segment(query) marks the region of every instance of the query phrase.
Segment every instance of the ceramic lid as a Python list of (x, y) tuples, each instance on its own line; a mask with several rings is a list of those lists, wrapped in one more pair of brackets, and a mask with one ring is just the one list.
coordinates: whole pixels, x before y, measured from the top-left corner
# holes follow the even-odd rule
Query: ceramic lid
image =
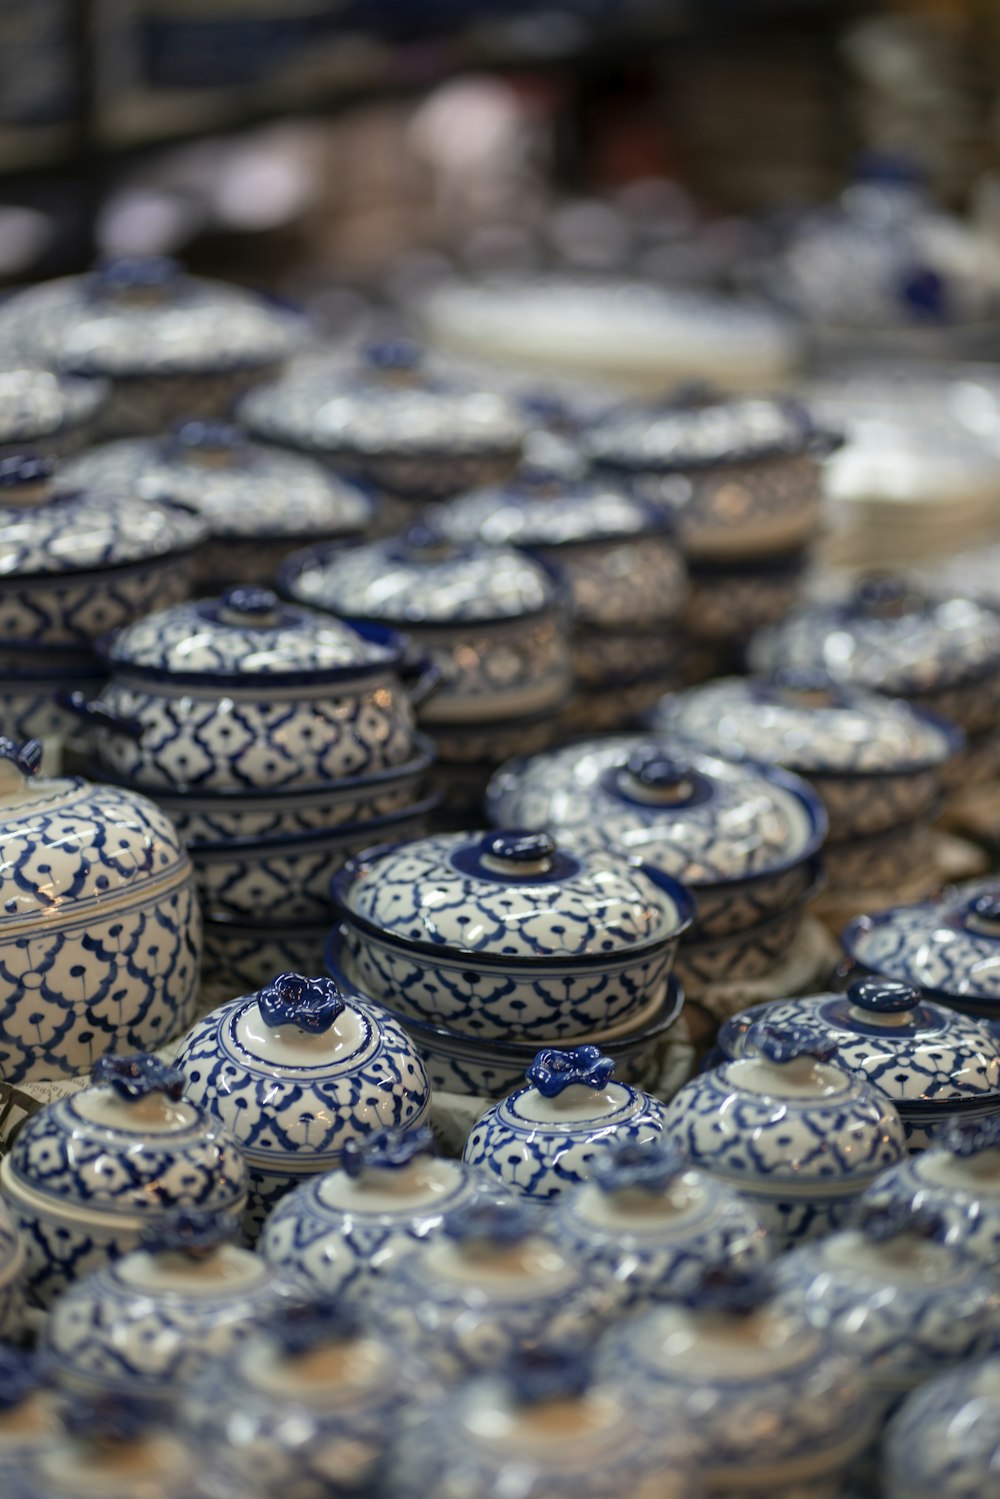
[(254, 585), (236, 585), (216, 599), (202, 599), (160, 610), (113, 634), (104, 655), (112, 667), (173, 682), (229, 681), (244, 687), (320, 683), (391, 670), (401, 660), (402, 643), (389, 632), (372, 628), (362, 632), (325, 614), (283, 602), (270, 590)]
[(751, 668), (766, 671), (790, 667), (826, 672), (833, 681), (897, 695), (910, 695), (975, 679), (1000, 669), (1000, 619), (964, 598), (937, 600), (921, 595), (900, 578), (879, 576), (861, 580), (853, 592), (837, 600), (809, 605), (792, 613), (785, 621), (756, 635), (749, 650)]
[(903, 701), (893, 701), (870, 691), (835, 685), (823, 676), (814, 680), (809, 672), (792, 670), (774, 675), (721, 678), (663, 698), (651, 714), (651, 727), (664, 734), (677, 734), (729, 758), (776, 763), (801, 774), (872, 775), (913, 772), (942, 766), (961, 746), (961, 735), (949, 725), (916, 710)]
[[(642, 1090), (613, 1080), (615, 1061), (594, 1045), (588, 1044), (566, 1049), (546, 1048), (539, 1050), (526, 1072), (527, 1084), (491, 1106), (479, 1122), (493, 1120), (519, 1135), (572, 1137), (578, 1134), (601, 1141), (618, 1127), (650, 1125), (649, 1134), (659, 1135), (661, 1104)], [(509, 1136), (503, 1136), (503, 1145), (510, 1145)]]
[[(428, 1125), (412, 1129), (382, 1131), (363, 1140), (349, 1140), (345, 1145), (340, 1168), (323, 1175), (310, 1185), (310, 1208), (337, 1222), (375, 1217), (389, 1224), (420, 1223), (422, 1233), (430, 1232), (446, 1213), (457, 1208), (481, 1191), (496, 1191), (486, 1179), (460, 1161), (438, 1157), (433, 1133)], [(373, 1252), (371, 1264), (376, 1269), (389, 1245)]]
[(205, 1310), (230, 1306), (247, 1316), (255, 1306), (261, 1315), (277, 1290), (285, 1289), (265, 1259), (235, 1242), (240, 1234), (240, 1222), (230, 1213), (185, 1208), (148, 1223), (141, 1235), (140, 1247), (104, 1265), (67, 1291), (49, 1323), (49, 1345), (58, 1351), (61, 1331), (73, 1320), (70, 1308), (81, 1298), (100, 1300), (107, 1296), (127, 1297), (130, 1307), (116, 1316), (116, 1334), (124, 1340), (128, 1323), (146, 1322), (158, 1301), (176, 1305), (178, 1299)]
[(878, 1204), (903, 1199), (910, 1205), (922, 1209), (944, 1200), (960, 1211), (968, 1209), (970, 1224), (987, 1223), (1000, 1208), (1000, 1114), (993, 1113), (984, 1117), (951, 1117), (936, 1128), (928, 1148), (907, 1158), (900, 1166), (884, 1174), (866, 1191), (865, 1198)]
[(1000, 1001), (1000, 881), (988, 879), (966, 882), (946, 890), (939, 899), (862, 916), (849, 925), (840, 939), (848, 956), (868, 970), (902, 981), (947, 1001), (982, 1003), (987, 1011)]
[(939, 1496), (943, 1499), (986, 1499), (1000, 1469), (1000, 1357), (995, 1353), (987, 1358), (968, 1362), (935, 1375), (913, 1392), (889, 1421), (883, 1441), (884, 1493), (887, 1499)]
[(818, 432), (806, 408), (789, 398), (752, 397), (737, 399), (713, 399), (710, 394), (696, 390), (689, 398), (684, 394), (660, 404), (625, 405), (597, 420), (582, 437), (584, 447), (591, 461), (633, 471), (688, 470), (802, 453), (818, 445)]
[(334, 877), (333, 896), (348, 922), (382, 940), (443, 958), (475, 954), (478, 962), (505, 965), (523, 963), (572, 966), (620, 959), (675, 939), (693, 920), (694, 903), (672, 879), (636, 866), (609, 850), (577, 854), (559, 847), (546, 834), (502, 831), (484, 834), (460, 833), (429, 837), (359, 855)]
[(980, 1109), (993, 1097), (1000, 1107), (1000, 1041), (976, 1021), (922, 999), (917, 989), (895, 980), (865, 977), (852, 983), (845, 994), (825, 994), (756, 1006), (727, 1020), (719, 1032), (718, 1046), (731, 1058), (745, 1054), (746, 1038), (754, 1023), (762, 1018), (780, 1026), (790, 1024), (833, 1042), (838, 1064), (859, 1075), (893, 1099), (909, 1116), (924, 1105), (949, 1113), (964, 1103)]
[[(937, 1214), (898, 1202), (882, 1202), (864, 1199), (850, 1226), (800, 1247), (778, 1263), (777, 1276), (783, 1287), (803, 1286), (813, 1303), (864, 1304), (878, 1296), (880, 1309), (886, 1306), (886, 1294), (896, 1293), (912, 1305), (930, 1298), (947, 1306), (948, 1296), (964, 1288), (990, 1289), (994, 1307), (998, 1306), (995, 1277), (962, 1247), (948, 1242), (946, 1227)], [(922, 1329), (916, 1323), (911, 1335), (919, 1339)], [(933, 1338), (934, 1328), (925, 1329)]]
[(374, 502), (361, 490), (304, 457), (250, 442), (238, 428), (227, 424), (194, 420), (183, 423), (166, 439), (123, 440), (95, 448), (68, 462), (61, 471), (63, 482), (70, 487), (94, 488), (147, 501), (177, 502), (199, 513), (214, 536), (249, 538), (270, 537), (311, 538), (359, 532), (368, 527), (374, 512)]
[(99, 488), (83, 489), (69, 487), (64, 479), (52, 482), (53, 466), (48, 460), (26, 454), (0, 457), (0, 578), (63, 574), (110, 569), (187, 551), (202, 541), (207, 533), (202, 519), (166, 503), (142, 501), (133, 495), (116, 494)]
[(521, 449), (526, 423), (510, 400), (492, 390), (465, 385), (433, 369), (418, 347), (403, 340), (369, 345), (354, 363), (306, 361), (276, 383), (250, 392), (239, 405), (240, 418), (256, 435), (299, 448), (368, 458), (393, 455), (511, 453)]
[(471, 1204), (449, 1218), (442, 1234), (431, 1239), (418, 1253), (409, 1255), (395, 1268), (399, 1283), (409, 1283), (415, 1294), (425, 1293), (430, 1300), (469, 1302), (481, 1315), (502, 1305), (504, 1300), (545, 1302), (554, 1297), (583, 1290), (583, 1276), (547, 1230), (548, 1217), (527, 1201), (501, 1200)]
[(107, 399), (108, 387), (100, 380), (61, 376), (50, 371), (25, 366), (5, 365), (0, 371), (0, 444), (30, 446), (36, 442), (59, 436), (80, 426), (95, 416)]
[(586, 741), (502, 765), (488, 784), (485, 804), (491, 821), (525, 827), (548, 827), (575, 847), (613, 846), (633, 857), (639, 856), (693, 888), (760, 876), (799, 864), (817, 851), (826, 835), (826, 814), (815, 793), (805, 783), (777, 768), (730, 762), (695, 749), (681, 741), (635, 735)]
[(188, 276), (177, 263), (163, 256), (114, 261), (86, 274), (53, 280), (13, 295), (0, 311), (0, 340), (30, 362), (41, 362), (71, 373), (117, 377), (240, 370), (282, 362), (303, 345), (308, 331), (303, 320), (234, 285)]
[(458, 545), (446, 540), (431, 527), (423, 524), (411, 528), (405, 535), (366, 544), (316, 547), (287, 560), (279, 571), (279, 587), (296, 600), (350, 618), (378, 620), (403, 627), (425, 624), (485, 623), (525, 617), (554, 606), (560, 593), (552, 577), (538, 564), (513, 549), (472, 544)]
[(236, 1143), (206, 1112), (183, 1097), (185, 1081), (181, 1070), (143, 1053), (99, 1058), (92, 1072), (92, 1086), (49, 1104), (24, 1122), (4, 1163), (15, 1186), (56, 1202), (61, 1210), (75, 1208), (147, 1218), (180, 1203), (237, 1213), (246, 1195), (246, 1170)]
[(584, 543), (621, 541), (667, 532), (673, 529), (675, 511), (688, 497), (687, 481), (679, 479), (672, 494), (663, 494), (663, 503), (653, 503), (606, 479), (570, 478), (538, 465), (524, 466), (509, 483), (469, 492), (437, 510), (434, 523), (444, 535), (461, 544), (479, 540), (491, 546), (513, 546), (545, 548)]

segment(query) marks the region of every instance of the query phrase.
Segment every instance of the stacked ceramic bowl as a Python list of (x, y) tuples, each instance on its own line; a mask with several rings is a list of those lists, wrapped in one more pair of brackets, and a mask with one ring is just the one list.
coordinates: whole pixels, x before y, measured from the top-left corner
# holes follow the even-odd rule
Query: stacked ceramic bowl
[(109, 388), (102, 380), (61, 375), (51, 371), (29, 367), (4, 358), (0, 370), (0, 455), (9, 456), (28, 450), (53, 460), (62, 459), (88, 445), (99, 423), (101, 412), (108, 398)]
[[(283, 968), (317, 972), (329, 918), (329, 878), (350, 854), (380, 838), (413, 836), (430, 807), (420, 796), (431, 753), (415, 729), (413, 702), (400, 676), (405, 644), (389, 631), (369, 626), (362, 630), (280, 601), (268, 591), (244, 584), (217, 598), (162, 610), (112, 636), (103, 652), (110, 679), (96, 702), (74, 704), (93, 729), (93, 757), (102, 778), (147, 793), (172, 817), (192, 855), (206, 924), (205, 996), (219, 983), (223, 997), (258, 987)], [(435, 676), (429, 668), (414, 688), (414, 698)]]

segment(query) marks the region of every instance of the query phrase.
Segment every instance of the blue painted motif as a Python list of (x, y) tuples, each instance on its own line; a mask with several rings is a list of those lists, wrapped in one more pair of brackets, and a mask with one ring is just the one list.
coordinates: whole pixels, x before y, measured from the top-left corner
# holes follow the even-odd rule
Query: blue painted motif
[(886, 1499), (993, 1499), (1000, 1490), (1000, 1358), (994, 1357), (937, 1376), (911, 1395), (894, 1415), (886, 1431), (883, 1447), (883, 1480)]

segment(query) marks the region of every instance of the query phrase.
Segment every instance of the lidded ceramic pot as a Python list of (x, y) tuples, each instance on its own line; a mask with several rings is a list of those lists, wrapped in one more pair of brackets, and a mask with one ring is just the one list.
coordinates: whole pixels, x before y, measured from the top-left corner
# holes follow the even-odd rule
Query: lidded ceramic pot
[(436, 1154), (433, 1134), (427, 1125), (415, 1129), (391, 1130), (345, 1144), (341, 1165), (332, 1172), (310, 1179), (285, 1196), (270, 1215), (261, 1237), (260, 1252), (277, 1270), (306, 1287), (315, 1298), (335, 1297), (339, 1307), (362, 1306), (378, 1294), (384, 1278), (394, 1273), (399, 1260), (442, 1232), (452, 1216), (474, 1201), (494, 1200), (504, 1193), (483, 1173)]
[(370, 496), (306, 458), (253, 443), (234, 425), (201, 420), (181, 422), (167, 438), (123, 440), (90, 450), (65, 467), (64, 482), (187, 506), (203, 518), (210, 537), (195, 557), (195, 575), (200, 590), (211, 591), (239, 582), (268, 583), (283, 555), (309, 542), (362, 533), (371, 523), (375, 508)]
[(683, 882), (697, 902), (697, 923), (689, 940), (723, 936), (752, 926), (802, 898), (815, 879), (814, 860), (827, 831), (826, 814), (816, 794), (802, 781), (777, 768), (737, 764), (697, 750), (682, 742), (634, 735), (587, 740), (526, 759), (513, 759), (497, 770), (487, 789), (486, 810), (492, 823), (512, 827), (545, 828), (575, 850), (613, 849)]
[(111, 679), (91, 712), (98, 763), (115, 777), (151, 789), (227, 792), (250, 790), (314, 791), (335, 781), (401, 766), (415, 754), (413, 705), (399, 678), (404, 643), (391, 632), (375, 627), (355, 628), (316, 612), (280, 602), (269, 590), (241, 584), (222, 595), (154, 613), (110, 639), (104, 653)]
[(855, 1224), (815, 1243), (801, 1246), (778, 1262), (774, 1274), (780, 1295), (826, 1332), (836, 1347), (862, 1361), (866, 1381), (883, 1411), (904, 1394), (942, 1370), (993, 1351), (1000, 1328), (1000, 1281), (972, 1256), (941, 1240), (941, 1225), (934, 1219), (905, 1209), (867, 1205)]
[(505, 1186), (535, 1200), (549, 1202), (589, 1176), (605, 1152), (628, 1142), (640, 1147), (656, 1142), (664, 1129), (665, 1106), (652, 1095), (613, 1080), (614, 1061), (589, 1044), (568, 1050), (542, 1049), (526, 1072), (528, 1084), (489, 1108), (472, 1128), (462, 1156), (466, 1163), (483, 1169)]
[(771, 1237), (749, 1201), (734, 1189), (690, 1167), (674, 1148), (660, 1140), (643, 1143), (625, 1142), (599, 1154), (587, 1181), (561, 1194), (554, 1210), (554, 1235), (586, 1266), (592, 1278), (606, 1284), (622, 1311), (644, 1308), (651, 1303), (681, 1299), (699, 1284), (706, 1271), (725, 1266), (749, 1273), (768, 1263), (772, 1253)]
[(247, 1172), (234, 1138), (205, 1110), (184, 1096), (184, 1075), (151, 1055), (105, 1056), (94, 1067), (92, 1087), (52, 1102), (26, 1121), (0, 1165), (0, 1188), (25, 1240), (29, 1292), (45, 1307), (71, 1282), (138, 1246), (144, 1227), (181, 1208), (223, 1212), (237, 1221), (247, 1200)]
[(144, 1230), (139, 1248), (81, 1278), (63, 1292), (47, 1317), (39, 1346), (44, 1367), (55, 1384), (69, 1393), (120, 1395), (173, 1406), (193, 1379), (225, 1357), (261, 1321), (277, 1313), (294, 1292), (264, 1260), (234, 1243), (239, 1224), (230, 1214), (186, 1208), (152, 1223)]
[(251, 1187), (245, 1222), (253, 1237), (279, 1198), (306, 1179), (339, 1166), (347, 1141), (363, 1139), (388, 1127), (416, 1127), (422, 1123), (429, 1109), (429, 1089), (422, 1061), (403, 1029), (378, 1007), (341, 992), (332, 980), (284, 973), (258, 992), (238, 998), (210, 1013), (192, 1028), (177, 1054), (188, 1097), (212, 1113), (237, 1139), (247, 1163)]
[(50, 778), (39, 774), (43, 747), (37, 740), (18, 746), (0, 738), (0, 834), (5, 852), (0, 877), (0, 1075), (8, 1083), (84, 1073), (105, 1051), (156, 1048), (176, 1037), (190, 1021), (197, 992), (202, 937), (190, 861), (170, 820), (149, 801), (124, 789), (92, 784), (80, 778)]
[(667, 1108), (665, 1135), (693, 1166), (743, 1192), (781, 1244), (829, 1233), (844, 1221), (857, 1198), (883, 1170), (897, 1163), (905, 1153), (905, 1129), (892, 1103), (868, 1082), (832, 1063), (837, 1044), (798, 1026), (758, 1021), (745, 1037), (746, 1055), (699, 1076), (682, 1088)]
[(400, 1262), (394, 1274), (383, 1281), (368, 1310), (372, 1323), (388, 1340), (426, 1360), (436, 1374), (446, 1380), (501, 1366), (515, 1353), (562, 1340), (584, 1342), (598, 1330), (611, 1307), (547, 1229), (548, 1217), (536, 1204), (498, 1202), (472, 1204), (449, 1220), (446, 1230)]
[(206, 538), (205, 524), (197, 517), (163, 502), (142, 500), (96, 487), (73, 488), (60, 477), (54, 480), (51, 461), (21, 452), (0, 459), (0, 629), (6, 648), (67, 652), (89, 650), (98, 637), (155, 609), (189, 597), (193, 550)]
[(882, 1449), (882, 1480), (885, 1499), (997, 1499), (1000, 1494), (1000, 1357), (994, 1356), (936, 1376), (909, 1395), (887, 1426)]
[(304, 321), (240, 288), (187, 275), (177, 263), (163, 256), (113, 261), (85, 275), (62, 278), (29, 288), (8, 299), (0, 316), (0, 341), (19, 358), (63, 373), (106, 378), (111, 384), (111, 398), (102, 416), (102, 428), (109, 434), (157, 433), (192, 410), (206, 417), (224, 417), (235, 398), (256, 382), (273, 377), (288, 357), (304, 344), (308, 331)]
[(518, 461), (525, 434), (525, 424), (515, 405), (497, 392), (465, 384), (433, 368), (417, 345), (399, 340), (368, 345), (356, 361), (304, 360), (275, 384), (253, 392), (239, 406), (239, 420), (263, 440), (319, 456), (337, 470), (368, 481), (392, 495), (423, 501), (445, 498), (475, 485), (504, 477)]
[(480, 1037), (558, 1038), (605, 1028), (660, 1006), (679, 938), (693, 917), (693, 904), (684, 889), (667, 876), (635, 866), (614, 852), (569, 853), (544, 834), (501, 832), (493, 834), (447, 834), (367, 851), (334, 876), (332, 892), (342, 920), (343, 957), (348, 979), (389, 1008)]
[(101, 380), (60, 375), (54, 372), (5, 360), (0, 370), (0, 456), (13, 456), (28, 450), (50, 459), (62, 458), (86, 445), (109, 393), (107, 385)]
[(14, 1218), (0, 1197), (0, 1338), (10, 1337), (18, 1333), (22, 1310), (26, 1262), (25, 1247)]
[(877, 977), (855, 979), (844, 994), (825, 994), (758, 1005), (726, 1020), (719, 1033), (719, 1047), (728, 1059), (746, 1055), (746, 1037), (759, 1020), (780, 1026), (791, 1025), (833, 1044), (836, 1064), (863, 1079), (891, 1100), (903, 1123), (910, 1151), (921, 1150), (931, 1143), (935, 1130), (947, 1121), (1000, 1116), (1000, 1039), (974, 1020), (930, 1002), (909, 984)]
[(33, 1464), (62, 1432), (57, 1406), (48, 1390), (37, 1357), (24, 1348), (0, 1343), (0, 1480), (6, 1495), (8, 1482)]
[(684, 1429), (704, 1450), (698, 1474), (706, 1494), (723, 1499), (766, 1493), (780, 1499), (839, 1499), (845, 1475), (871, 1442), (876, 1429), (859, 1361), (841, 1352), (822, 1329), (811, 1326), (799, 1309), (776, 1301), (769, 1273), (750, 1276), (730, 1269), (708, 1270), (700, 1284), (678, 1303), (663, 1305), (620, 1324), (604, 1336), (598, 1350), (597, 1369), (605, 1379), (619, 1383), (634, 1406)]

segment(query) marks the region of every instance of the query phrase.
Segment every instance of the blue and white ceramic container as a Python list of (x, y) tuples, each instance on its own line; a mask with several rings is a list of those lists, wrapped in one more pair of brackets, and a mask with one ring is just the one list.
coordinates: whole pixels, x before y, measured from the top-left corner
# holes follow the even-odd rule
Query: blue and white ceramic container
[(116, 777), (146, 789), (187, 790), (216, 793), (258, 789), (289, 791), (319, 790), (336, 781), (404, 765), (414, 754), (414, 709), (399, 677), (404, 645), (397, 635), (370, 626), (359, 630), (315, 612), (282, 603), (268, 590), (244, 584), (213, 600), (203, 600), (156, 613), (112, 637), (104, 652), (111, 680), (90, 710), (98, 763)]
[(831, 1062), (837, 1048), (830, 1040), (793, 1025), (777, 1026), (762, 1020), (752, 1027), (746, 1039), (746, 1055), (699, 1076), (680, 1090), (668, 1107), (665, 1136), (695, 1167), (745, 1193), (781, 1244), (821, 1236), (844, 1222), (857, 1198), (881, 1172), (898, 1162), (905, 1154), (905, 1133), (898, 1113), (882, 1092)]
[(553, 1234), (595, 1280), (606, 1284), (622, 1310), (643, 1309), (651, 1303), (681, 1299), (699, 1284), (707, 1271), (728, 1266), (742, 1273), (756, 1272), (772, 1258), (772, 1238), (750, 1202), (735, 1190), (688, 1166), (672, 1147), (659, 1141), (640, 1145), (629, 1142), (601, 1154), (588, 1181), (562, 1193), (554, 1209)]
[(386, 1131), (363, 1141), (347, 1141), (340, 1168), (299, 1185), (278, 1204), (265, 1224), (259, 1251), (277, 1270), (306, 1287), (315, 1298), (335, 1298), (338, 1306), (361, 1306), (378, 1295), (383, 1279), (395, 1273), (398, 1261), (443, 1231), (451, 1217), (472, 1203), (507, 1195), (483, 1174), (458, 1161), (437, 1157), (430, 1127)]
[(79, 1075), (107, 1052), (157, 1048), (180, 1034), (189, 1023), (197, 993), (201, 942), (200, 918), (194, 894), (192, 865), (169, 819), (149, 801), (126, 790), (73, 779), (40, 776), (42, 745), (35, 739), (19, 746), (0, 738), (0, 834), (4, 851), (0, 877), (0, 1075), (6, 1083)]
[(0, 1485), (6, 1495), (13, 1480), (38, 1459), (60, 1437), (61, 1427), (57, 1404), (48, 1390), (37, 1357), (22, 1347), (0, 1343)]
[(995, 1356), (937, 1376), (910, 1395), (889, 1422), (883, 1443), (882, 1482), (885, 1499), (997, 1499), (1000, 1494), (1000, 1357)]
[(328, 934), (328, 923), (267, 926), (258, 918), (252, 922), (206, 921), (204, 925), (204, 950), (200, 1004), (202, 1008), (227, 1004), (235, 991), (245, 994), (255, 993), (269, 983), (276, 973), (287, 972), (313, 974), (322, 971), (324, 947)]
[(341, 991), (331, 979), (283, 973), (258, 992), (224, 1004), (195, 1025), (182, 1044), (176, 1063), (183, 1074), (188, 1097), (208, 1110), (235, 1136), (246, 1159), (251, 1185), (245, 1223), (253, 1238), (278, 1200), (293, 1187), (340, 1164), (347, 1142), (366, 1138), (388, 1127), (418, 1127), (428, 1114), (430, 1094), (423, 1063), (405, 1032), (378, 1007)]
[(233, 1243), (239, 1226), (230, 1214), (184, 1209), (147, 1227), (140, 1248), (78, 1280), (59, 1297), (46, 1320), (39, 1347), (43, 1366), (52, 1381), (70, 1394), (125, 1396), (172, 1406), (197, 1376), (224, 1358), (259, 1323), (274, 1315), (293, 1297), (292, 1288), (261, 1258)]
[(61, 459), (87, 445), (109, 393), (107, 385), (98, 379), (63, 376), (51, 371), (7, 361), (0, 370), (0, 456), (14, 456), (29, 450), (53, 461)]
[(542, 1049), (526, 1072), (528, 1084), (489, 1108), (475, 1124), (466, 1143), (463, 1158), (467, 1164), (481, 1168), (505, 1186), (539, 1202), (550, 1202), (591, 1175), (605, 1154), (619, 1145), (652, 1146), (664, 1130), (665, 1105), (651, 1095), (613, 1080), (614, 1062), (592, 1044), (566, 1050)]
[(373, 998), (405, 1014), (481, 1038), (557, 1040), (608, 1028), (661, 1006), (678, 940), (694, 916), (694, 903), (677, 881), (604, 848), (580, 853), (566, 851), (545, 834), (459, 832), (369, 851), (334, 877), (333, 894), (342, 922), (342, 947), (348, 978)]
[(178, 1209), (221, 1211), (238, 1221), (247, 1199), (247, 1173), (235, 1139), (205, 1110), (184, 1096), (184, 1074), (151, 1056), (141, 1054), (128, 1057), (105, 1057), (95, 1064), (92, 1087), (51, 1103), (26, 1121), (0, 1165), (0, 1187), (25, 1242), (28, 1288), (35, 1301), (46, 1307), (70, 1283), (138, 1246), (144, 1228)]
[(501, 1367), (513, 1354), (561, 1340), (587, 1341), (601, 1326), (613, 1308), (608, 1296), (596, 1287), (551, 1234), (549, 1217), (532, 1204), (476, 1203), (450, 1219), (444, 1231), (398, 1264), (395, 1274), (385, 1279), (370, 1304), (369, 1317), (387, 1338), (424, 1359), (441, 1378), (449, 1381), (476, 1371)]
[(698, 920), (687, 943), (723, 937), (752, 928), (799, 901), (815, 880), (815, 859), (827, 832), (826, 814), (818, 797), (802, 780), (776, 768), (729, 762), (675, 740), (658, 740), (636, 735), (586, 741), (501, 766), (491, 781), (486, 794), (487, 815), (495, 825), (548, 830), (575, 849), (615, 849), (662, 871), (688, 886), (697, 901)]
[(815, 1243), (801, 1246), (778, 1262), (775, 1273), (779, 1294), (827, 1335), (838, 1348), (860, 1360), (876, 1407), (884, 1414), (905, 1394), (940, 1371), (993, 1351), (1000, 1335), (1000, 1280), (966, 1252), (940, 1241), (942, 1226), (934, 1219), (904, 1209), (866, 1205), (856, 1224)]
[(597, 1369), (606, 1379), (619, 1383), (634, 1406), (687, 1432), (703, 1449), (698, 1474), (704, 1493), (712, 1499), (742, 1499), (766, 1493), (770, 1499), (840, 1499), (845, 1478), (875, 1436), (876, 1425), (859, 1360), (840, 1351), (823, 1329), (812, 1326), (797, 1308), (775, 1301), (769, 1276), (749, 1277), (730, 1271), (710, 1272), (686, 1298), (623, 1322), (605, 1335), (598, 1349)]
[(719, 1049), (730, 1059), (746, 1054), (746, 1036), (757, 1021), (794, 1026), (832, 1044), (836, 1063), (873, 1086), (892, 1101), (903, 1123), (910, 1151), (919, 1151), (930, 1144), (938, 1127), (948, 1120), (1000, 1117), (1000, 1039), (976, 1021), (923, 999), (918, 990), (900, 981), (872, 977), (855, 980), (844, 995), (826, 994), (759, 1005), (728, 1019), (719, 1031)]

